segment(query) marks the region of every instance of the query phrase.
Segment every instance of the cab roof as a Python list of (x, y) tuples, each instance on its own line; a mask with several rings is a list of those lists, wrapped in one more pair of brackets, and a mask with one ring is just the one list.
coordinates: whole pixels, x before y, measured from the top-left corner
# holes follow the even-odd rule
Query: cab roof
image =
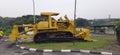
[(60, 14), (56, 12), (41, 12), (41, 16), (56, 16)]

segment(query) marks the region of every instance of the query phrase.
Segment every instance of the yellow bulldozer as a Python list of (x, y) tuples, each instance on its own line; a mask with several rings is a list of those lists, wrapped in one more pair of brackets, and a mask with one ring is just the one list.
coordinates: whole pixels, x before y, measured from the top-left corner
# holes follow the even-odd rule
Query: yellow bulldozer
[(32, 38), (35, 43), (39, 43), (43, 41), (56, 40), (70, 40), (75, 39), (77, 40), (82, 39), (87, 41), (91, 41), (91, 37), (89, 36), (90, 32), (88, 29), (82, 28), (75, 30), (75, 28), (74, 21), (70, 20), (69, 19), (66, 14), (64, 17), (65, 18), (64, 20), (61, 16), (58, 20), (56, 20), (51, 17), (59, 15), (59, 13), (53, 12), (41, 12), (41, 16), (45, 18), (42, 18), (38, 23), (32, 24), (15, 25), (14, 24), (11, 34), (9, 35), (9, 39), (12, 41), (16, 41), (17, 39), (26, 38)]
[(0, 31), (0, 43), (2, 43), (3, 39), (4, 33), (1, 28)]
[(0, 38), (4, 36), (4, 31), (3, 33), (2, 29), (0, 29)]

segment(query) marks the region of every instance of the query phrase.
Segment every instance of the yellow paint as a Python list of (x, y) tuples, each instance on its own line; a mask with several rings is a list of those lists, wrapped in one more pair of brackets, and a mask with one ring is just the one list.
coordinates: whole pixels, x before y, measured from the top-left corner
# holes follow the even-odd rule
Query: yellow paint
[(1, 38), (4, 34), (4, 33), (1, 29), (0, 31), (0, 36)]
[[(17, 38), (34, 38), (34, 37), (39, 31), (43, 32), (47, 31), (52, 32), (62, 31), (63, 32), (69, 32), (73, 34), (76, 38), (84, 38), (82, 39), (86, 40), (90, 41), (91, 40), (90, 35), (89, 37), (90, 31), (89, 30), (84, 28), (80, 28), (78, 31), (77, 29), (75, 33), (74, 30), (75, 29), (74, 26), (74, 21), (70, 20), (69, 19), (66, 14), (64, 17), (65, 18), (64, 20), (61, 16), (61, 18), (57, 20), (53, 20), (51, 16), (55, 16), (59, 14), (60, 13), (50, 12), (42, 12), (41, 15), (42, 16), (48, 17), (43, 21), (38, 22), (40, 23), (34, 24), (26, 24), (20, 25), (22, 26), (15, 25), (14, 24), (13, 29), (10, 35), (9, 34), (9, 38), (11, 41), (15, 41)], [(27, 28), (25, 31), (24, 29), (21, 33), (18, 29), (20, 28), (18, 27), (22, 27), (23, 29)], [(34, 33), (30, 35), (26, 34), (28, 32), (30, 31)]]

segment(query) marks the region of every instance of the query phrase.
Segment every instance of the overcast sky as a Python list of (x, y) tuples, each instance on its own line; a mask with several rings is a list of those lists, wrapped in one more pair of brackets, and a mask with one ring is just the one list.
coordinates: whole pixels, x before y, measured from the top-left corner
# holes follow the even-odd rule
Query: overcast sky
[[(111, 17), (115, 18), (119, 18), (120, 16), (120, 0), (77, 0), (77, 17), (88, 18), (86, 19), (102, 18), (107, 18), (110, 13), (111, 15)], [(36, 9), (36, 13), (34, 14), (38, 15), (41, 13), (39, 12), (50, 11), (55, 12), (59, 12), (60, 14), (60, 16), (62, 16), (66, 14), (72, 19), (73, 19), (74, 4), (74, 0), (35, 0)], [(24, 15), (33, 14), (32, 5), (32, 0), (0, 0), (0, 16), (5, 17), (15, 17)]]

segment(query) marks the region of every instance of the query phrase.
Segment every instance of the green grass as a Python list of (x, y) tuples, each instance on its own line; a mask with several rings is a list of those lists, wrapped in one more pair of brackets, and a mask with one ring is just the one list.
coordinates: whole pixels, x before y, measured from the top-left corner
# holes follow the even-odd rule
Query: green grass
[(32, 42), (33, 43), (25, 43), (25, 42), (21, 44), (24, 46), (33, 48), (44, 49), (53, 49), (57, 50), (62, 49), (81, 49), (94, 50), (104, 47), (108, 45), (109, 45), (110, 41), (107, 40), (114, 40), (115, 38), (115, 36), (113, 35), (107, 35), (103, 36), (97, 36), (92, 38), (98, 41), (92, 42), (74, 42), (76, 44), (73, 44), (73, 42), (67, 42), (55, 43), (44, 43), (36, 44)]

